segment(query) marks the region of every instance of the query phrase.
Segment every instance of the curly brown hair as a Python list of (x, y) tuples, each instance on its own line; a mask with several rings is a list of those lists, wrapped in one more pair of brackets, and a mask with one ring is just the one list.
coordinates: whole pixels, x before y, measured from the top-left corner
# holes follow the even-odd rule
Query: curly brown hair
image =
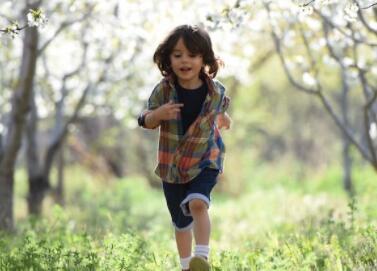
[(163, 76), (168, 76), (173, 73), (170, 61), (170, 56), (176, 44), (181, 37), (185, 45), (192, 54), (200, 54), (203, 59), (204, 69), (201, 70), (201, 73), (205, 73), (213, 78), (215, 77), (220, 66), (223, 66), (223, 61), (215, 56), (212, 47), (212, 43), (209, 34), (204, 29), (197, 26), (186, 25), (182, 25), (177, 27), (172, 31), (169, 34), (161, 44), (157, 48), (154, 54), (153, 59), (154, 63), (156, 63)]

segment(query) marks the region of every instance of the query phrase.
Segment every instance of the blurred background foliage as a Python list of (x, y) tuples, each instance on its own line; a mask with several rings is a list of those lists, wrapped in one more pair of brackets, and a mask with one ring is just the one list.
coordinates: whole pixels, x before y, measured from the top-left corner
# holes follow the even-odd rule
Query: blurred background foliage
[[(376, 266), (376, 173), (372, 147), (365, 158), (335, 122), (317, 96), (300, 91), (287, 76), (287, 67), (301, 88), (310, 90), (320, 84), (333, 109), (352, 132), (357, 142), (366, 149), (368, 136), (376, 150), (376, 100), (368, 110), (371, 122), (363, 123), (365, 102), (377, 93), (376, 11), (374, 7), (364, 9), (370, 2), (360, 0), (358, 11), (340, 1), (312, 1), (313, 5), (303, 5), (302, 1), (271, 1), (267, 9), (265, 1), (230, 1), (222, 0), (200, 1), (105, 1), (31, 1), (1, 1), (0, 6), (0, 30), (15, 20), (22, 22), (29, 7), (42, 8), (49, 21), (43, 28), (26, 28), (13, 38), (2, 33), (0, 47), (0, 151), (1, 173), (5, 172), (9, 146), (14, 146), (14, 137), (8, 137), (15, 122), (15, 101), (27, 98), (19, 148), (14, 163), (14, 188), (8, 189), (11, 177), (0, 178), (1, 209), (14, 213), (14, 223), (4, 222), (6, 217), (1, 212), (2, 228), (13, 228), (19, 235), (1, 238), (0, 263), (33, 265), (39, 262), (28, 259), (27, 243), (33, 248), (36, 241), (42, 249), (35, 259), (57, 257), (61, 264), (75, 259), (86, 270), (113, 268), (127, 270), (159, 270), (176, 264), (173, 241), (166, 229), (170, 227), (167, 210), (160, 189), (160, 181), (153, 173), (156, 163), (158, 132), (137, 128), (136, 118), (146, 105), (146, 101), (161, 76), (152, 62), (152, 55), (158, 44), (174, 26), (185, 23), (199, 24), (207, 28), (211, 35), (215, 51), (226, 63), (218, 75), (232, 100), (228, 114), (234, 119), (231, 130), (222, 132), (226, 147), (225, 169), (216, 188), (212, 207), (214, 247), (220, 254), (214, 254), (213, 270), (295, 270), (303, 266), (309, 270), (341, 270)], [(127, 247), (136, 254), (144, 250), (145, 242), (150, 246), (143, 266), (137, 266), (137, 258), (119, 258), (124, 262), (112, 262), (104, 257), (112, 249), (115, 254)], [(36, 60), (32, 83), (22, 89), (24, 60), (34, 55)], [(326, 41), (324, 18), (330, 18), (338, 26), (330, 29), (330, 40)], [(60, 251), (56, 256), (46, 251), (57, 244)], [(37, 42), (35, 50), (22, 47), (31, 41)], [(77, 240), (78, 251), (74, 254), (68, 247)], [(331, 55), (328, 44), (334, 48), (339, 59)], [(363, 73), (367, 81), (367, 87), (360, 82)], [(348, 172), (351, 185), (344, 183)], [(278, 44), (285, 48), (279, 53)], [(14, 250), (6, 250), (16, 243)]]

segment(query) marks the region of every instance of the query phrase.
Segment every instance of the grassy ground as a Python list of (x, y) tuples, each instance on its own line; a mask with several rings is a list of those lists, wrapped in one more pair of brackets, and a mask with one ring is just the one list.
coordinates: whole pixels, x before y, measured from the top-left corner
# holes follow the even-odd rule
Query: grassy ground
[[(334, 168), (306, 178), (293, 178), (282, 168), (269, 169), (261, 167), (251, 173), (249, 182), (244, 183), (243, 192), (230, 195), (215, 191), (210, 211), (213, 225), (211, 260), (212, 270), (377, 270), (377, 208), (376, 204), (377, 188), (375, 173), (368, 168), (355, 171), (356, 197), (351, 201), (341, 189), (339, 169)], [(2, 234), (0, 240), (0, 270), (171, 270), (179, 270), (172, 230), (162, 192), (150, 189), (143, 178), (133, 177), (106, 183), (98, 181), (78, 168), (71, 168), (67, 177), (67, 205), (65, 209), (54, 205), (49, 197), (45, 202), (45, 219), (25, 219), (26, 211), (24, 200), (26, 190), (21, 173), (18, 177), (16, 200), (17, 234), (12, 236)]]

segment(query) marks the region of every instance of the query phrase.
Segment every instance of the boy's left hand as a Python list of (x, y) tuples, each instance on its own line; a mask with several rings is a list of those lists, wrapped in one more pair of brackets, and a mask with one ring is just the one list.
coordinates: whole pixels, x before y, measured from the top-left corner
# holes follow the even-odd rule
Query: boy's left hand
[(226, 113), (220, 113), (222, 114), (218, 114), (216, 118), (216, 122), (219, 129), (225, 128), (226, 130), (230, 129), (230, 128), (232, 121), (228, 114)]

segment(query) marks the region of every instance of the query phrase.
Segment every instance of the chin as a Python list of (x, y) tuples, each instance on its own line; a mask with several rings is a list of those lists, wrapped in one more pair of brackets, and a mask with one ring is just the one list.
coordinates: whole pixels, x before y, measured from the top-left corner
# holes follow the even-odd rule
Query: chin
[(180, 77), (179, 75), (178, 78), (179, 79), (183, 81), (190, 81), (194, 80), (194, 78)]

